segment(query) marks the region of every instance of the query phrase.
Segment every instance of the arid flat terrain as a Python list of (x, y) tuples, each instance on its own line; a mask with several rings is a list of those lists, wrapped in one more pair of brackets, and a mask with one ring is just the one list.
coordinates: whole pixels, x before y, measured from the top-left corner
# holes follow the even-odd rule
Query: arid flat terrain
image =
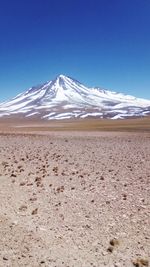
[(32, 126), (27, 133), (23, 133), (23, 129), (15, 130), (1, 124), (0, 135), (0, 267), (77, 267), (116, 267), (149, 266), (150, 258), (150, 149), (150, 131), (119, 132), (79, 131), (44, 131), (38, 128), (39, 132), (33, 131)]
[(14, 119), (10, 118), (6, 119), (0, 118), (0, 132), (34, 132), (38, 132), (61, 131), (90, 131), (88, 132), (95, 131), (105, 131), (132, 132), (150, 132), (150, 116), (143, 118), (130, 119), (122, 120), (99, 119), (78, 119), (60, 120), (46, 121), (42, 120), (24, 119), (19, 117), (19, 118)]

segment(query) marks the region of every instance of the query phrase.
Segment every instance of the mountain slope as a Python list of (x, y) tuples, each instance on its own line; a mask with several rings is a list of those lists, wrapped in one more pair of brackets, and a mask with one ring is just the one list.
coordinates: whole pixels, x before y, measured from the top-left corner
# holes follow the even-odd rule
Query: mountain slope
[(150, 100), (147, 100), (133, 97), (133, 96), (126, 95), (95, 87), (91, 88), (86, 87), (79, 82), (69, 77), (63, 75), (59, 75), (55, 80), (49, 81), (40, 86), (30, 88), (29, 90), (23, 93), (18, 95), (11, 100), (0, 104), (0, 117), (20, 116), (23, 117), (37, 117), (43, 119), (54, 119), (77, 118), (84, 118), (92, 116), (92, 117), (109, 118), (115, 119), (119, 118), (138, 117), (148, 115), (150, 115)]

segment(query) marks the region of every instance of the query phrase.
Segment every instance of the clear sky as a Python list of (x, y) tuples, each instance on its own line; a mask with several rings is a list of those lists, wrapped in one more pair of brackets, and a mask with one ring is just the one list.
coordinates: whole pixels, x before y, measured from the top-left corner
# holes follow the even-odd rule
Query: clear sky
[(12, 0), (2, 0), (0, 4), (0, 101), (10, 98), (34, 85), (53, 79), (59, 74), (68, 75), (78, 80), (88, 86), (101, 86), (105, 88), (145, 98), (150, 98), (150, 0)]

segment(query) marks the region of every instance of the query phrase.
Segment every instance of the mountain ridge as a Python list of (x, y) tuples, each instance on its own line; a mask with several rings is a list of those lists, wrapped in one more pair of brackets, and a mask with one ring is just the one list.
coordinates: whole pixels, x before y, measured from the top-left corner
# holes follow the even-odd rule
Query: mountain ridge
[(47, 120), (60, 119), (85, 118), (90, 117), (104, 118), (115, 119), (119, 119), (135, 117), (141, 117), (150, 115), (150, 100), (139, 98), (129, 95), (112, 91), (99, 87), (87, 87), (75, 79), (71, 78), (71, 77), (60, 74), (53, 80), (47, 82), (40, 85), (31, 87), (26, 91), (7, 101), (0, 103), (0, 117), (9, 117), (20, 116), (25, 118), (34, 117)]

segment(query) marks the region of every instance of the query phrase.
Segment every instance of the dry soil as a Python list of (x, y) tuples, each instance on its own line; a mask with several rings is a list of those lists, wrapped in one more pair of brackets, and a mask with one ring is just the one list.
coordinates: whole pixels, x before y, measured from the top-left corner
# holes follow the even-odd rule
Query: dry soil
[(53, 132), (49, 133), (39, 134), (0, 133), (0, 267), (6, 267), (43, 267), (117, 267), (148, 266), (150, 254), (150, 197), (150, 133), (91, 132)]

